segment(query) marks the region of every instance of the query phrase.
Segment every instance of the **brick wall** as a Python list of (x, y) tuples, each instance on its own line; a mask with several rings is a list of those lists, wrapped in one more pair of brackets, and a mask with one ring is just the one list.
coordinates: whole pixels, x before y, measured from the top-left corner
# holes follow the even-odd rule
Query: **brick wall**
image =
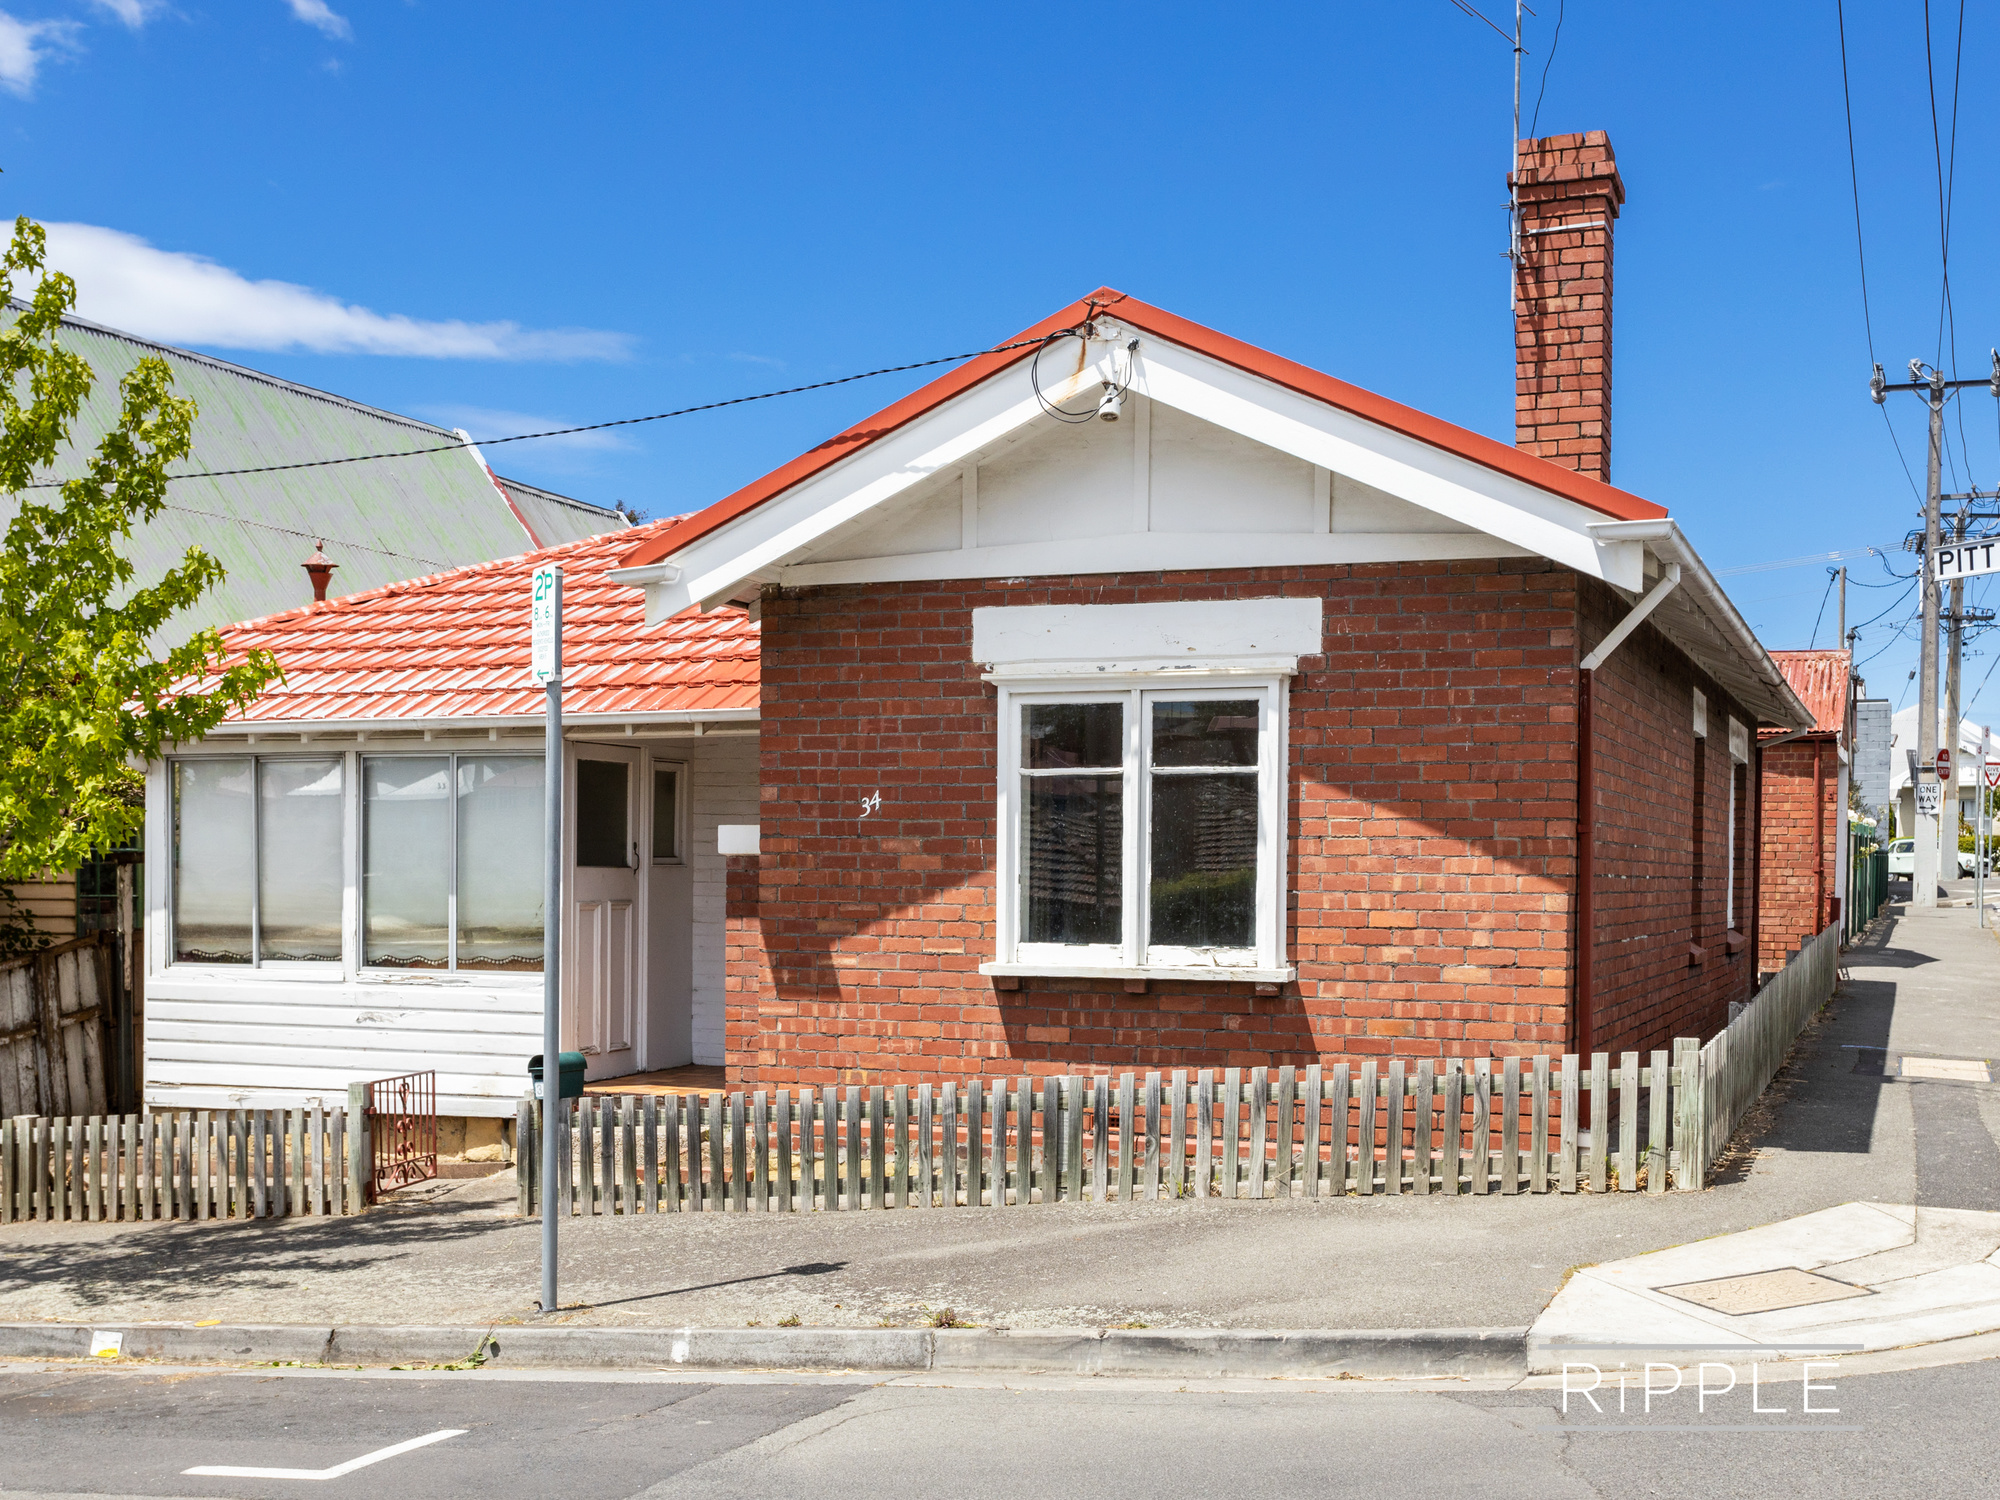
[[(1751, 718), (1650, 624), (1635, 632), (1593, 676), (1596, 940), (1593, 950), (1591, 1048), (1611, 1052), (1660, 1048), (1673, 1036), (1709, 1037), (1726, 1022), (1728, 1001), (1748, 999), (1755, 976), (1746, 950), (1730, 956), (1724, 939), (1729, 787), (1728, 720)], [(1593, 647), (1630, 606), (1591, 580), (1581, 589), (1584, 648)], [(1693, 729), (1693, 692), (1706, 694), (1709, 737), (1698, 749)], [(1739, 883), (1739, 911), (1753, 886), (1747, 872)], [(1742, 826), (1753, 827), (1754, 808), (1739, 809)], [(1691, 944), (1707, 950), (1699, 959), (1689, 954)]]
[[(1333, 1056), (1462, 1054), (1559, 1048), (1567, 1030), (1574, 813), (1574, 576), (1538, 559), (1460, 563), (827, 588), (768, 593), (763, 605), (762, 842), (754, 907), (732, 873), (729, 1059), (732, 1075), (767, 1083), (936, 1078), (1023, 1070), (1300, 1064)], [(970, 609), (981, 604), (1108, 603), (1312, 593), (1324, 597), (1329, 655), (1304, 660), (1290, 696), (1292, 952), (1301, 981), (1267, 997), (1242, 984), (1155, 984), (1139, 995), (1115, 981), (1029, 979), (1007, 992), (976, 972), (994, 942), (995, 695), (970, 660)], [(879, 791), (882, 812), (861, 819), (860, 800)]]
[[(1763, 973), (1780, 969), (1803, 942), (1825, 926), (1832, 899), (1838, 897), (1839, 841), (1846, 822), (1839, 806), (1839, 769), (1833, 737), (1814, 735), (1773, 747), (1762, 753), (1761, 779), (1764, 814), (1761, 831), (1762, 863), (1758, 894), (1760, 921), (1757, 964)], [(1823, 894), (1816, 872), (1816, 842), (1822, 841), (1819, 856), (1824, 862)]]

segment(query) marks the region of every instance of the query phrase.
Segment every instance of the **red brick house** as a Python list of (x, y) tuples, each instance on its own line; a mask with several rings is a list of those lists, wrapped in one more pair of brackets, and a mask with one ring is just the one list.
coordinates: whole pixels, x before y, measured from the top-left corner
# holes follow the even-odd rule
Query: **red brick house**
[(1801, 732), (1768, 731), (1760, 747), (1761, 839), (1758, 966), (1761, 973), (1778, 971), (1803, 942), (1839, 918), (1842, 893), (1847, 889), (1847, 813), (1857, 698), (1849, 650), (1776, 651), (1771, 654), (1813, 716), (1813, 728)]
[(1812, 730), (1817, 722), (1662, 507), (1609, 485), (1611, 230), (1624, 195), (1607, 142), (1599, 133), (1524, 143), (1517, 445), (1496, 442), (1103, 288), (635, 549), (611, 577), (646, 590), (648, 622), (739, 603), (761, 619), (760, 852), (732, 860), (725, 1043), (731, 1079), (762, 1084), (1567, 1050), (1648, 1048), (1715, 1031), (1757, 982), (1758, 730)]

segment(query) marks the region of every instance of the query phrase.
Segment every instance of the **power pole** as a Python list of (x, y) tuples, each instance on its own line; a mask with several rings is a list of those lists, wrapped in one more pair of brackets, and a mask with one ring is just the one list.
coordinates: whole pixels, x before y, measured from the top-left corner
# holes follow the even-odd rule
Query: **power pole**
[(2000, 400), (2000, 349), (1993, 353), (1993, 372), (1988, 380), (1947, 380), (1942, 372), (1915, 359), (1909, 361), (1910, 383), (1887, 384), (1880, 364), (1875, 365), (1870, 383), (1872, 400), (1881, 405), (1890, 390), (1921, 393), (1928, 408), (1928, 456), (1921, 583), (1923, 623), (1920, 648), (1917, 762), (1913, 770), (1913, 800), (1916, 804), (1913, 854), (1912, 907), (1935, 908), (1941, 864), (1944, 787), (1939, 780), (1931, 783), (1937, 799), (1926, 809), (1924, 777), (1937, 777), (1939, 605), (1937, 557), (1941, 542), (1941, 480), (1944, 408), (1957, 390), (1986, 384)]

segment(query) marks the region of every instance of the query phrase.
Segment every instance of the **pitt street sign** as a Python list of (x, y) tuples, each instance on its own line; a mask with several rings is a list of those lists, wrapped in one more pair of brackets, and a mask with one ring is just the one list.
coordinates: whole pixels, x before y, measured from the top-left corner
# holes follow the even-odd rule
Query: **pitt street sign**
[(1934, 555), (1933, 572), (1937, 580), (1944, 581), (2000, 572), (2000, 537), (1988, 539), (1941, 544)]

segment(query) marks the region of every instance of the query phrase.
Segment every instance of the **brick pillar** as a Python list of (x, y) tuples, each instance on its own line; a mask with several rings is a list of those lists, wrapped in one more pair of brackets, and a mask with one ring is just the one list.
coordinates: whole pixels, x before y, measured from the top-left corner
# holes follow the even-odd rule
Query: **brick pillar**
[(1610, 479), (1613, 227), (1625, 194), (1608, 138), (1602, 130), (1521, 141), (1519, 181), (1523, 261), (1517, 273), (1517, 448), (1605, 481)]

